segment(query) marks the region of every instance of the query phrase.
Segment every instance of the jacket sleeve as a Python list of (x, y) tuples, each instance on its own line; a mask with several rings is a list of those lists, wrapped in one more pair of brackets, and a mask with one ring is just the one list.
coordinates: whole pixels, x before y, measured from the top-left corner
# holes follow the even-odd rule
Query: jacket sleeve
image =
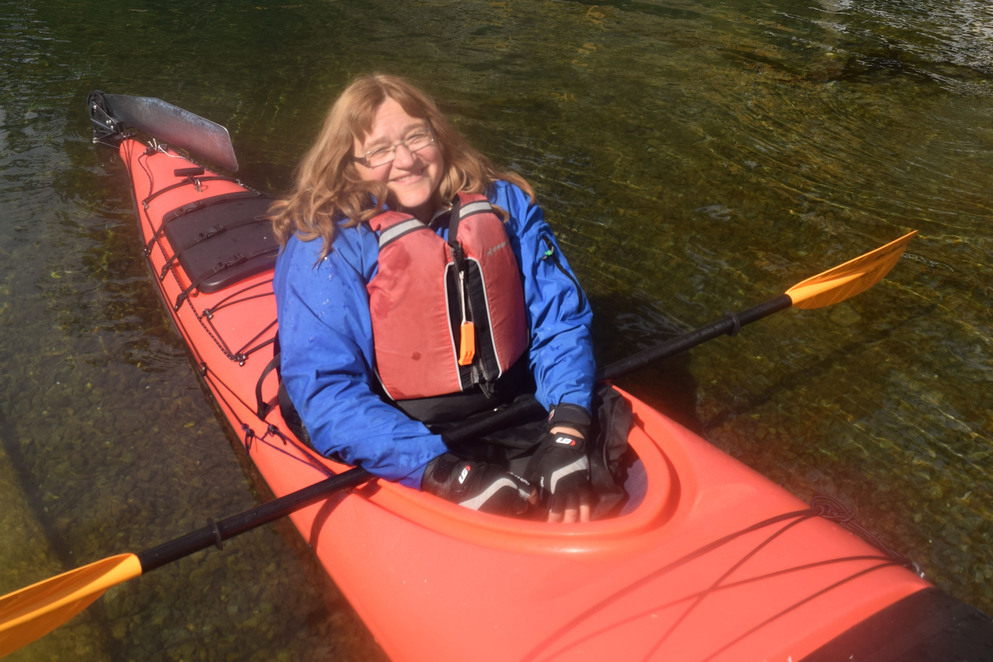
[(346, 463), (361, 466), (376, 476), (419, 488), (426, 463), (447, 450), (440, 436), (431, 434), (425, 426), (384, 401), (373, 389), (375, 382), (372, 330), (365, 284), (374, 273), (377, 253), (376, 236), (365, 227), (344, 230), (335, 238), (334, 251), (317, 263), (320, 240), (305, 242), (293, 237), (278, 258), (274, 280), (278, 314), (282, 380), (309, 433), (315, 450), (326, 456), (336, 454)]
[(539, 208), (517, 187), (506, 182), (497, 182), (490, 200), (509, 213), (508, 232), (522, 272), (530, 336), (530, 366), (537, 385), (536, 397), (546, 409), (562, 404), (574, 404), (590, 412), (595, 368), (591, 333), (592, 313), (586, 296), (569, 266)]

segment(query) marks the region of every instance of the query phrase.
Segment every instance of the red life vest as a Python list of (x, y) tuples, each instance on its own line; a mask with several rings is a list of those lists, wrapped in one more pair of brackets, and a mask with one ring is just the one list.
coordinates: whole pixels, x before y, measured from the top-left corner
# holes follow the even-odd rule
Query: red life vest
[(528, 343), (524, 295), (519, 268), (502, 222), (484, 196), (460, 194), (453, 205), (449, 223), (449, 242), (441, 238), (431, 228), (408, 214), (388, 210), (370, 219), (370, 226), (379, 233), (378, 272), (367, 285), (373, 330), (377, 372), (388, 395), (395, 400), (432, 397), (463, 391), (477, 384), (485, 385), (493, 383), (525, 353)]

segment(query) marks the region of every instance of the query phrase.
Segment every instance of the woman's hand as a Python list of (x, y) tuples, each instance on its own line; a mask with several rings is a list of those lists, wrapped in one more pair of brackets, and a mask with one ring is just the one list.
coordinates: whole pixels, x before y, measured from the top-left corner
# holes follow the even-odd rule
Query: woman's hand
[(538, 489), (539, 498), (548, 504), (548, 521), (568, 523), (577, 522), (589, 522), (591, 515), (591, 491), (586, 439), (583, 433), (575, 427), (556, 425), (544, 434), (538, 442), (538, 447), (525, 472), (525, 478)]
[(503, 515), (523, 515), (536, 501), (536, 490), (524, 480), (494, 465), (485, 462), (465, 460), (452, 453), (446, 453), (431, 461), (426, 468), (421, 484), (422, 490), (474, 510)]

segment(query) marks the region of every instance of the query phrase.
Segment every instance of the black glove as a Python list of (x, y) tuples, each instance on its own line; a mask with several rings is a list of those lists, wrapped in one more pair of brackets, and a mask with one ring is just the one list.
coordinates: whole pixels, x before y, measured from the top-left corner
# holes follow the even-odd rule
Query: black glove
[[(583, 409), (574, 405), (560, 405), (552, 413), (549, 419), (548, 430), (538, 439), (537, 448), (525, 471), (525, 478), (539, 489), (540, 498), (547, 501), (549, 512), (564, 512), (571, 497), (578, 504), (583, 501), (589, 502), (591, 492), (589, 463), (586, 437), (589, 433), (589, 414)], [(578, 430), (582, 436), (562, 432), (552, 433), (550, 429), (565, 426)]]
[(421, 484), (422, 490), (468, 508), (485, 512), (506, 515), (521, 515), (527, 510), (533, 489), (525, 480), (494, 465), (485, 462), (465, 460), (452, 453), (446, 453), (434, 459), (427, 465)]

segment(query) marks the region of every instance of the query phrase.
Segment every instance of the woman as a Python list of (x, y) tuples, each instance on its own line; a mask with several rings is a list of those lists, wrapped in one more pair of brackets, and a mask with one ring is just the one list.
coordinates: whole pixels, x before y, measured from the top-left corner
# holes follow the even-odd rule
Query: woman
[[(564, 260), (527, 183), (515, 174), (497, 171), (455, 131), (428, 97), (403, 79), (378, 75), (357, 78), (331, 107), (319, 137), (301, 163), (292, 193), (272, 207), (276, 235), (283, 247), (275, 270), (282, 380), (316, 450), (380, 476), (485, 511), (517, 514), (540, 508), (550, 521), (588, 521), (591, 503), (587, 442), (594, 374), (588, 302)], [(504, 403), (529, 388), (550, 413), (530, 452), (516, 462), (521, 474), (493, 459), (491, 447), (449, 449), (435, 430)]]

